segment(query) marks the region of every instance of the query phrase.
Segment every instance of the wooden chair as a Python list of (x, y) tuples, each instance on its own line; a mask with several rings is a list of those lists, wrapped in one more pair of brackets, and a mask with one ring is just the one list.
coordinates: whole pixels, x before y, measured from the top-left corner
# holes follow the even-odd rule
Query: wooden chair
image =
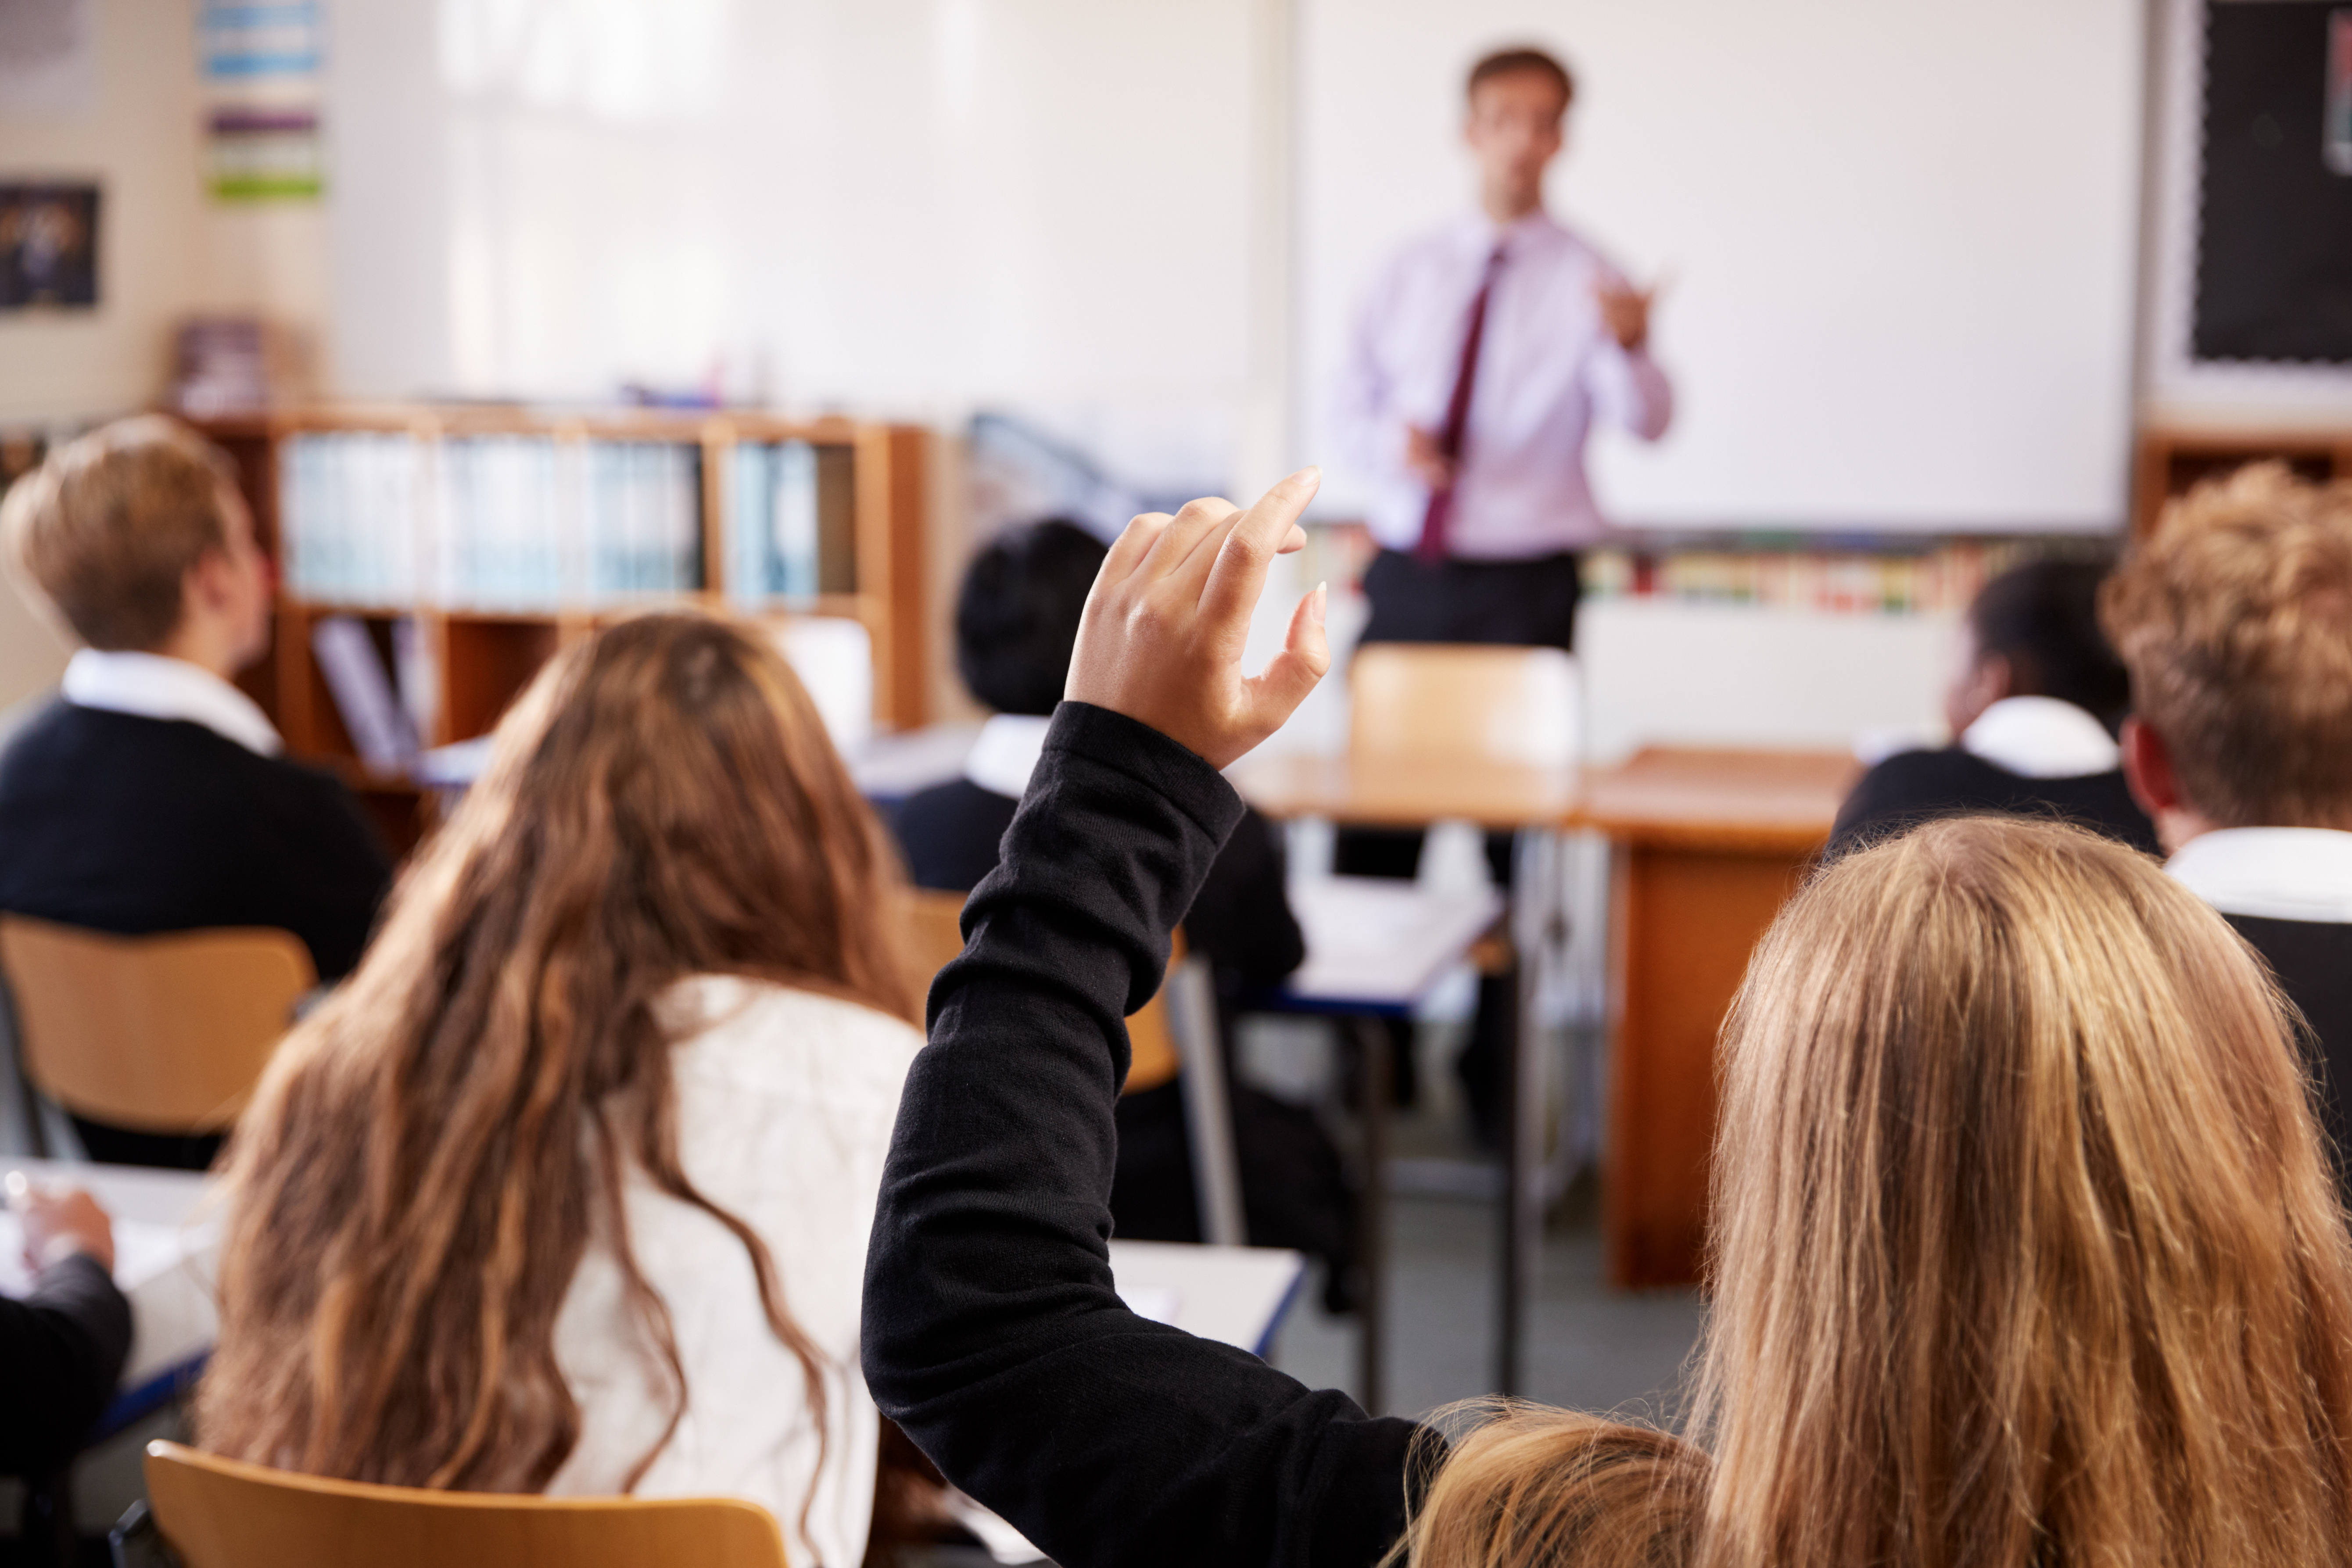
[(1377, 643), (1359, 650), (1350, 664), (1350, 755), (1359, 763), (1386, 759), (1471, 760), (1555, 767), (1574, 765), (1580, 752), (1580, 687), (1573, 656), (1555, 648), (1473, 645)]
[(307, 947), (289, 932), (268, 928), (227, 928), (127, 938), (9, 915), (0, 917), (0, 965), (14, 998), (21, 1066), (32, 1087), (67, 1110), (98, 1122), (155, 1133), (209, 1133), (231, 1125), (316, 976)]
[[(1188, 1140), (1204, 1239), (1219, 1245), (1243, 1245), (1246, 1238), (1223, 1058), (1217, 1036), (1213, 988), (1203, 959), (1188, 956), (1181, 929), (1174, 934), (1168, 973), (1160, 991), (1128, 1019), (1131, 1066), (1121, 1093), (1131, 1095), (1183, 1077)], [(960, 921), (964, 895), (919, 888), (909, 894), (909, 956), (925, 983), (963, 949)]]
[[(917, 889), (910, 893), (910, 946), (918, 977), (924, 985), (962, 950), (964, 944), (959, 923), (965, 895), (935, 890)], [(1130, 1068), (1121, 1093), (1135, 1094), (1175, 1080), (1182, 1063), (1170, 1026), (1164, 988), (1128, 1020), (1130, 1046)], [(1178, 931), (1171, 957), (1171, 969), (1184, 959), (1182, 937)]]
[(144, 1465), (151, 1512), (158, 1531), (186, 1568), (659, 1568), (689, 1563), (698, 1568), (786, 1568), (784, 1543), (774, 1518), (756, 1504), (730, 1499), (564, 1498), (432, 1490), (355, 1483), (303, 1476), (206, 1455), (172, 1442), (150, 1443)]

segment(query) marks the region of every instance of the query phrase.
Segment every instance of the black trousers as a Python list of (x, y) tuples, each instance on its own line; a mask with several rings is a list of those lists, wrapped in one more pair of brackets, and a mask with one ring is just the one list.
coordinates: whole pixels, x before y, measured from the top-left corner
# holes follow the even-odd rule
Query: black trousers
[(1511, 561), (1448, 560), (1430, 567), (1403, 552), (1383, 549), (1368, 568), (1362, 584), (1371, 612), (1360, 642), (1454, 643), (1573, 648), (1574, 620), (1580, 597), (1580, 558), (1572, 552)]
[[(1382, 549), (1362, 579), (1371, 613), (1359, 643), (1444, 643), (1571, 648), (1580, 590), (1580, 559), (1572, 552), (1512, 562), (1450, 560), (1431, 567), (1402, 552)], [(1506, 975), (1482, 977), (1471, 1038), (1455, 1063), (1479, 1141), (1497, 1149), (1502, 1145), (1503, 1071), (1508, 1061), (1508, 1032), (1516, 1027), (1516, 979)], [(1336, 834), (1333, 870), (1339, 874), (1409, 879), (1415, 876), (1425, 834), (1415, 831), (1349, 829)], [(1409, 1021), (1391, 1023), (1398, 1098), (1410, 1103), (1416, 1087)], [(1489, 833), (1485, 848), (1497, 886), (1511, 885), (1513, 834)]]

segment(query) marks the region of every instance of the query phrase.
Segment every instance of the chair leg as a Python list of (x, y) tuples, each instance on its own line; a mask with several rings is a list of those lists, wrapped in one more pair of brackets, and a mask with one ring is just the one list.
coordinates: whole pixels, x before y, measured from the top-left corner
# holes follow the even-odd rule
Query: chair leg
[(1385, 1406), (1384, 1370), (1386, 1342), (1386, 1249), (1389, 1215), (1387, 1173), (1391, 1088), (1391, 1036), (1385, 1019), (1360, 1016), (1352, 1021), (1360, 1047), (1360, 1088), (1363, 1137), (1359, 1250), (1362, 1283), (1359, 1309), (1358, 1398), (1368, 1414), (1381, 1415)]
[(25, 1478), (26, 1489), (19, 1521), (21, 1562), (42, 1568), (74, 1568), (79, 1550), (73, 1517), (70, 1466), (60, 1466), (54, 1469)]
[(1171, 1027), (1181, 1057), (1187, 1136), (1203, 1239), (1213, 1245), (1246, 1245), (1247, 1238), (1230, 1097), (1218, 1036), (1214, 990), (1205, 958), (1192, 956), (1171, 970), (1164, 983)]

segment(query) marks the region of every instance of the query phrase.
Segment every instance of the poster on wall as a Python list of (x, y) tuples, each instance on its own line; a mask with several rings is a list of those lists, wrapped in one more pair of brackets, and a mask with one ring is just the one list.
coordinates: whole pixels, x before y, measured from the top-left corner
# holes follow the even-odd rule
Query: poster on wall
[(0, 0), (0, 114), (29, 116), (86, 112), (95, 103), (97, 77), (95, 28), (92, 0)]
[(314, 201), (324, 193), (324, 169), (319, 108), (324, 25), (319, 0), (277, 0), (266, 5), (205, 0), (198, 13), (198, 37), (207, 102), (205, 128), (209, 193), (217, 201), (231, 203)]
[(98, 269), (100, 190), (96, 183), (0, 183), (0, 311), (94, 308), (99, 303)]

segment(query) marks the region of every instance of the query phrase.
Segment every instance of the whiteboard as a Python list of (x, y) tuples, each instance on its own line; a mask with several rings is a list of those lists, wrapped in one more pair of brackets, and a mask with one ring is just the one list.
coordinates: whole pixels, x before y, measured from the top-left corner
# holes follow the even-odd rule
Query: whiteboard
[(1475, 174), (1459, 141), (1461, 78), (1486, 48), (1530, 40), (1556, 48), (1580, 78), (1566, 152), (1552, 174), (1551, 208), (1640, 279), (1670, 276), (1655, 318), (1654, 350), (1678, 388), (1676, 426), (1654, 448), (1614, 434), (1596, 439), (1591, 461), (1604, 508), (1629, 526), (1946, 531), (2115, 529), (2125, 514), (2131, 415), (2143, 47), (2139, 0), (1299, 0), (1298, 265), (1302, 446), (1328, 464), (1328, 516), (1361, 505), (1365, 484), (1338, 458), (1328, 395), (1352, 312), (1378, 266), (1402, 240), (1470, 207)]
[(354, 398), (458, 394), (596, 401), (632, 381), (675, 390), (717, 382), (730, 398), (799, 410), (837, 409), (955, 423), (975, 405), (1069, 412), (1065, 425), (1133, 472), (1219, 470), (1253, 373), (1250, 267), (1255, 0), (335, 0), (332, 86), (335, 390)]

